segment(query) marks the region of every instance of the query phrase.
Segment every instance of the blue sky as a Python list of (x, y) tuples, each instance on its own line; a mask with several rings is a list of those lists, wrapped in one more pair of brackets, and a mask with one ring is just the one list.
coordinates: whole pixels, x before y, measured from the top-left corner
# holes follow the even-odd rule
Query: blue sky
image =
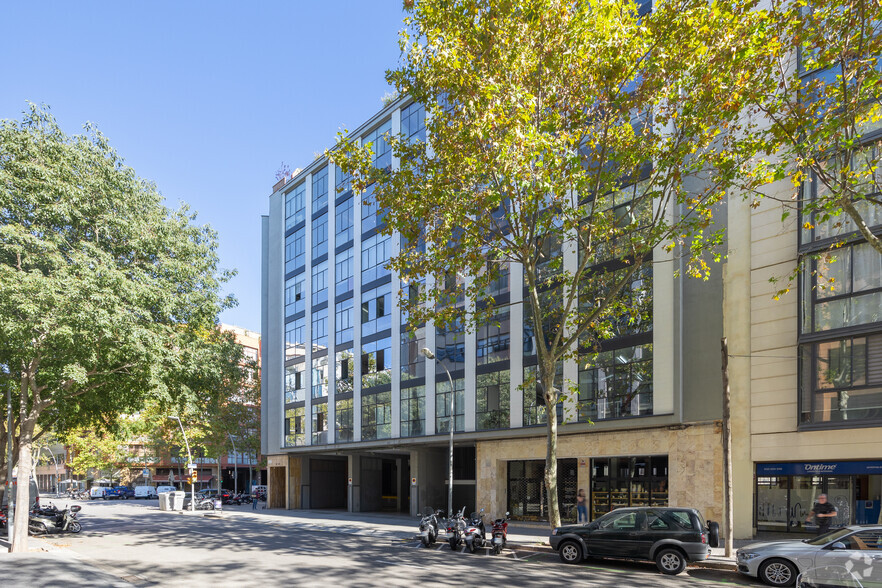
[(283, 160), (293, 169), (303, 166), (332, 144), (339, 129), (354, 128), (381, 108), (381, 97), (390, 90), (383, 73), (399, 62), (398, 36), (403, 16), (399, 0), (348, 0), (252, 2), (38, 2), (3, 2), (0, 18), (4, 23), (0, 52), (4, 56), (0, 89), (0, 119), (20, 119), (27, 101), (46, 103), (67, 133), (79, 133), (84, 122), (93, 121), (140, 176), (155, 181), (171, 206), (183, 200), (199, 213), (198, 222), (211, 224), (219, 233), (221, 264), (240, 272), (226, 287), (239, 299), (239, 306), (222, 314), (222, 322), (260, 330), (260, 215), (266, 214), (275, 172)]

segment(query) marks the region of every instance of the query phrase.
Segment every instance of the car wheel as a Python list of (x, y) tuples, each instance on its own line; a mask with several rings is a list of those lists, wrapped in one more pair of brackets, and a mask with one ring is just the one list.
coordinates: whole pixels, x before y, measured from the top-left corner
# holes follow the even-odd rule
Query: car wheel
[(759, 579), (768, 585), (780, 587), (792, 586), (795, 582), (798, 573), (796, 568), (791, 562), (781, 559), (772, 559), (763, 563), (760, 567), (758, 573)]
[(672, 575), (677, 575), (684, 571), (686, 564), (686, 559), (682, 552), (677, 549), (671, 548), (667, 548), (658, 552), (655, 559), (658, 570), (663, 574)]
[(559, 555), (561, 560), (565, 563), (572, 564), (576, 564), (582, 561), (583, 555), (581, 546), (575, 541), (564, 541), (559, 548)]

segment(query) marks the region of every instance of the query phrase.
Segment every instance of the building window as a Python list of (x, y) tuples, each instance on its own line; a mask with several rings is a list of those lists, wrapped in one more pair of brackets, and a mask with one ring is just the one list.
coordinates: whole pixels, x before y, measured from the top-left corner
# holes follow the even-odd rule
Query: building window
[(328, 428), (328, 404), (323, 402), (321, 403), (314, 403), (312, 406), (312, 445), (329, 443), (327, 434)]
[(363, 241), (362, 246), (362, 285), (368, 284), (386, 276), (390, 275), (389, 270), (385, 267), (390, 258), (391, 250), (391, 236), (378, 234)]
[[(452, 372), (458, 370), (464, 369), (465, 363), (465, 338), (463, 328), (461, 324), (457, 323), (444, 328), (436, 328), (436, 373), (443, 374), (445, 365)], [(443, 366), (441, 362), (446, 362)]]
[(345, 172), (337, 165), (335, 174), (336, 182), (336, 192), (341, 195), (351, 191), (351, 174)]
[(335, 225), (336, 237), (336, 245), (339, 246), (352, 241), (354, 237), (354, 198), (350, 198), (336, 206), (335, 213), (336, 221)]
[(336, 304), (335, 315), (335, 327), (336, 331), (335, 342), (339, 346), (353, 341), (353, 324), (352, 319), (353, 301), (351, 298)]
[(362, 440), (366, 440), (387, 439), (391, 437), (391, 391), (362, 395)]
[(401, 360), (400, 358), (401, 378), (401, 382), (417, 378), (423, 378), (425, 375), (425, 358), (420, 351), (425, 347), (425, 327), (420, 327), (413, 331), (403, 331), (401, 334)]
[(304, 267), (305, 263), (305, 241), (306, 231), (305, 227), (302, 227), (286, 238), (285, 247), (285, 272), (287, 274), (299, 268)]
[(328, 345), (328, 333), (327, 328), (328, 308), (317, 311), (313, 311), (312, 316), (312, 345), (313, 353), (327, 349)]
[(385, 213), (379, 206), (379, 204), (374, 195), (376, 184), (370, 184), (361, 195), (362, 206), (361, 209), (361, 231), (363, 234), (371, 230), (382, 226), (385, 218)]
[(355, 356), (351, 349), (337, 351), (335, 362), (336, 368), (335, 389), (335, 395), (339, 396), (353, 393), (354, 385), (354, 366)]
[(376, 129), (364, 137), (363, 136), (362, 145), (366, 146), (370, 143), (374, 156), (374, 165), (379, 169), (391, 170), (392, 152), (386, 137), (391, 133), (391, 120), (387, 120)]
[(477, 375), (476, 406), (476, 422), (478, 430), (501, 429), (508, 428), (510, 423), (509, 417), (510, 407), (510, 374), (508, 370)]
[(315, 260), (328, 253), (328, 214), (324, 213), (312, 223), (312, 259)]
[(584, 355), (580, 356), (578, 407), (578, 421), (583, 422), (613, 419), (634, 416), (645, 416), (653, 414), (652, 355), (652, 345), (648, 344), (602, 352), (594, 356)]
[(495, 312), (493, 316), (487, 323), (478, 329), (477, 338), (477, 364), (481, 365), (509, 360), (510, 336), (510, 324), (509, 313), (506, 309)]
[(286, 324), (286, 360), (305, 356), (305, 347), (306, 343), (305, 334), (305, 329), (306, 323), (305, 318), (302, 317)]
[(436, 432), (440, 434), (450, 432), (451, 411), (451, 394), (454, 398), (453, 417), (455, 426), (454, 431), (459, 432), (464, 431), (464, 418), (465, 410), (464, 393), (465, 383), (464, 379), (454, 379), (453, 382), (455, 389), (451, 389), (450, 380), (445, 376), (443, 379), (436, 382)]
[[(546, 408), (542, 386), (538, 381), (538, 370), (536, 365), (524, 367), (523, 421), (524, 426), (529, 426), (547, 423)], [(554, 386), (557, 390), (563, 392), (563, 362), (557, 362)], [(558, 424), (564, 421), (563, 402), (559, 401), (556, 406)]]
[(305, 411), (304, 406), (286, 410), (284, 423), (285, 439), (285, 446), (290, 447), (301, 446), (305, 445)]
[(658, 506), (668, 506), (668, 455), (658, 456), (599, 458), (591, 460), (591, 491), (589, 512), (592, 520), (612, 510), (623, 507)]
[(345, 251), (337, 255), (335, 263), (335, 278), (336, 282), (335, 291), (335, 296), (340, 296), (352, 291), (354, 286), (353, 281), (353, 273), (354, 269), (353, 262), (353, 248), (350, 248)]
[(313, 307), (328, 301), (328, 284), (329, 280), (328, 269), (328, 262), (324, 261), (312, 267), (312, 298), (311, 303)]
[(285, 201), (286, 225), (285, 227), (286, 231), (292, 228), (298, 224), (305, 221), (305, 183), (302, 183), (286, 194)]
[(425, 110), (422, 104), (415, 102), (402, 109), (401, 114), (401, 131), (404, 136), (412, 142), (417, 141), (425, 142), (426, 138), (425, 117)]
[(324, 167), (322, 170), (312, 175), (312, 198), (313, 202), (312, 209), (315, 212), (320, 210), (327, 205), (328, 199), (328, 167)]
[[(545, 460), (529, 460), (527, 461), (508, 461), (507, 476), (508, 502), (507, 509), (511, 514), (511, 518), (517, 520), (544, 521), (548, 519), (547, 504), (547, 493), (544, 484)], [(577, 491), (577, 459), (558, 459), (558, 502), (563, 518), (576, 520), (575, 511), (570, 517), (570, 509), (575, 510)]]
[(391, 338), (388, 337), (383, 339), (362, 345), (362, 388), (367, 389), (379, 386), (391, 384)]
[[(610, 335), (604, 343), (604, 347), (615, 346), (615, 339), (632, 335), (651, 333), (653, 324), (652, 303), (652, 263), (646, 263), (632, 275), (629, 283), (623, 287), (615, 302), (619, 305), (619, 311), (602, 317), (610, 323)], [(600, 304), (606, 296), (606, 291), (621, 279), (628, 268), (624, 268), (606, 273), (589, 273), (580, 285), (579, 302), (581, 312), (590, 313), (595, 305)], [(591, 344), (589, 340), (582, 341)]]
[(420, 436), (425, 434), (425, 386), (413, 386), (401, 389), (401, 408), (400, 413), (401, 423), (401, 437), (405, 437)]
[(292, 316), (300, 312), (305, 311), (306, 295), (305, 284), (306, 276), (305, 272), (286, 280), (285, 297), (285, 313), (286, 317)]
[(328, 395), (328, 356), (324, 356), (312, 359), (311, 397), (314, 399), (323, 398)]
[(383, 331), (391, 328), (391, 316), (392, 312), (391, 291), (391, 285), (387, 284), (362, 293), (361, 322), (361, 334), (363, 338)]
[(285, 403), (301, 402), (305, 400), (305, 363), (302, 362), (285, 367)]
[(882, 256), (867, 242), (820, 253), (808, 263), (803, 271), (801, 294), (802, 298), (803, 333), (817, 332), (882, 322)]
[(882, 333), (873, 335), (845, 337), (833, 340), (803, 344), (800, 348), (801, 375), (801, 397), (800, 402), (801, 424), (807, 424), (847, 426), (867, 422), (882, 421)]
[(353, 399), (351, 398), (337, 400), (335, 404), (335, 434), (336, 442), (340, 443), (353, 441)]

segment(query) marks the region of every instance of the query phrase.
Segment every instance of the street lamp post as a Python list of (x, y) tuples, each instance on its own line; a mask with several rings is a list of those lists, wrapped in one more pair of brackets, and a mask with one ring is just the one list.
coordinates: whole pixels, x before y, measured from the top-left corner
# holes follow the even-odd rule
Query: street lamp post
[(228, 436), (230, 440), (233, 447), (234, 457), (234, 494), (238, 494), (237, 486), (238, 478), (238, 455), (235, 444), (234, 439), (228, 431)]
[[(447, 516), (450, 521), (453, 516), (453, 465), (454, 453), (455, 405), (455, 387), (452, 376), (447, 368), (439, 360), (438, 362), (447, 374), (451, 387), (451, 396), (449, 412), (449, 426), (450, 434), (449, 438), (448, 475), (448, 509)], [(436, 358), (435, 354), (428, 348), (423, 348), (420, 353), (428, 359), (435, 360)]]
[[(188, 458), (188, 469), (190, 469), (193, 463), (189, 445), (185, 431), (182, 425), (181, 419), (177, 416), (170, 416), (167, 418), (177, 421), (181, 429), (187, 450)], [(190, 510), (195, 512), (195, 483), (191, 476), (191, 495)]]
[(13, 489), (13, 427), (12, 406), (11, 385), (7, 385), (7, 467), (6, 493), (8, 508), (7, 522), (8, 540), (10, 545), (9, 550), (12, 550), (14, 519), (16, 507)]

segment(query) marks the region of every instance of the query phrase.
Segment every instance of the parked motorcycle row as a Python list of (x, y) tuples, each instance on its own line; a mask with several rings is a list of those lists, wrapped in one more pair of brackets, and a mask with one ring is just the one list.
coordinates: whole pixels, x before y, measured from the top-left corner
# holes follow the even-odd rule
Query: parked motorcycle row
[[(66, 533), (80, 533), (82, 527), (77, 515), (82, 508), (76, 505), (63, 509), (59, 509), (51, 503), (42, 507), (37, 505), (29, 514), (28, 525), (29, 533), (33, 535), (46, 535)], [(4, 507), (0, 512), (0, 527), (5, 528), (8, 523), (8, 511)]]
[(494, 555), (499, 554), (501, 550), (507, 546), (508, 513), (502, 518), (494, 519), (488, 538), (484, 517), (484, 508), (479, 512), (473, 512), (466, 518), (465, 513), (465, 507), (451, 517), (444, 521), (444, 511), (427, 507), (422, 515), (419, 527), (422, 544), (427, 547), (435, 543), (442, 527), (441, 523), (443, 519), (447, 540), (451, 550), (456, 551), (463, 544), (472, 554), (478, 549), (488, 546)]

